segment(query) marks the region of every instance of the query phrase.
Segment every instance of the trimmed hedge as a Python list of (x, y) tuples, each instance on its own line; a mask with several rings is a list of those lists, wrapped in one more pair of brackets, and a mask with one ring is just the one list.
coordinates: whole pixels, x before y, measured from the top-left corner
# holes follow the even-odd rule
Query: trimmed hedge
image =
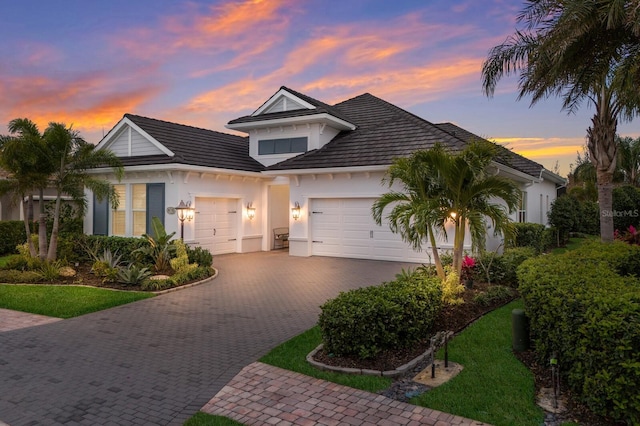
[(429, 277), (423, 271), (417, 271), (391, 282), (380, 285), (340, 293), (338, 297), (327, 302), (322, 306), (318, 324), (321, 330), (325, 350), (329, 353), (342, 356), (354, 356), (364, 359), (372, 358), (385, 349), (405, 347), (427, 337), (436, 316), (442, 305), (442, 292), (439, 278)]
[[(102, 254), (106, 248), (113, 254), (121, 255), (121, 261), (125, 263), (129, 263), (135, 260), (132, 254), (135, 250), (146, 245), (148, 241), (140, 237), (126, 237), (112, 236), (90, 235), (85, 235), (82, 244), (85, 248), (89, 248), (92, 250), (98, 255), (102, 255)], [(87, 252), (85, 260), (90, 260), (88, 253)]]
[(509, 248), (514, 247), (534, 247), (538, 255), (551, 246), (552, 242), (550, 236), (550, 234), (545, 232), (546, 227), (544, 225), (532, 223), (513, 223), (516, 231), (516, 236), (514, 240), (506, 246)]
[(596, 241), (585, 243), (578, 249), (559, 255), (548, 255), (525, 261), (518, 270), (519, 288), (530, 320), (531, 334), (540, 361), (547, 363), (554, 352), (558, 355), (561, 371), (574, 393), (595, 412), (631, 424), (640, 424), (640, 305), (640, 279), (635, 276), (620, 276), (617, 272), (628, 258), (640, 258), (640, 247), (617, 242), (608, 245)]
[(24, 221), (0, 221), (0, 255), (11, 254), (17, 254), (17, 246), (26, 242), (26, 235)]

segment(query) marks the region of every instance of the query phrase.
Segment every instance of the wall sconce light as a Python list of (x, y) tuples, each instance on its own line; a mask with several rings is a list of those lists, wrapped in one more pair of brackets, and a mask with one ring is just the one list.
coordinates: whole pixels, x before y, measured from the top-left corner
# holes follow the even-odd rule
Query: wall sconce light
[(177, 213), (178, 219), (180, 221), (181, 229), (181, 238), (183, 241), (184, 229), (184, 220), (191, 221), (194, 217), (194, 210), (191, 206), (191, 201), (185, 203), (182, 199), (179, 204), (175, 209)]
[(456, 212), (451, 212), (450, 215), (451, 218), (455, 221), (457, 214)]
[(300, 215), (301, 209), (299, 204), (296, 200), (295, 205), (296, 206), (292, 208), (292, 216), (294, 220), (298, 220), (300, 217)]
[(252, 206), (252, 202), (249, 202), (247, 205), (246, 209), (246, 213), (249, 220), (250, 220), (254, 219), (256, 211), (256, 208)]

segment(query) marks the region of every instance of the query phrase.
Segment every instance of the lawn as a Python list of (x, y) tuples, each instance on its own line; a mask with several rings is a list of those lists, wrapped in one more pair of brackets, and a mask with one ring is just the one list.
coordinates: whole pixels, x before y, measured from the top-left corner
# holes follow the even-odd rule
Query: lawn
[[(488, 314), (454, 338), (449, 345), (449, 359), (464, 366), (463, 372), (446, 384), (413, 399), (410, 403), (486, 422), (495, 425), (540, 425), (544, 418), (542, 410), (535, 404), (534, 376), (513, 354), (511, 348), (511, 310), (522, 307), (522, 302), (515, 301)], [(306, 355), (321, 342), (320, 329), (315, 327), (275, 348), (259, 361), (317, 378), (376, 393), (390, 386), (391, 380), (381, 377), (349, 375), (319, 371), (308, 364), (305, 359)]]
[(77, 286), (23, 285), (12, 285), (0, 284), (0, 308), (9, 309), (60, 318), (70, 318), (102, 310), (154, 296), (153, 294), (140, 292), (128, 292)]
[(489, 423), (496, 426), (507, 425), (537, 426), (542, 424), (544, 417), (543, 412), (535, 403), (534, 375), (512, 354), (511, 337), (511, 311), (516, 308), (522, 308), (522, 301), (516, 301), (494, 311), (466, 329), (452, 340), (449, 346), (449, 359), (464, 366), (464, 370), (457, 376), (448, 382), (411, 400), (414, 404)]

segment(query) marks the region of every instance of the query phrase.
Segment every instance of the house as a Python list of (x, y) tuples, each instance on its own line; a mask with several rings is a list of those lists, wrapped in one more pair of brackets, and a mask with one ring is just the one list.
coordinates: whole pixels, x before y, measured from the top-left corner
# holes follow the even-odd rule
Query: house
[[(330, 105), (283, 86), (251, 114), (231, 121), (225, 127), (248, 135), (244, 137), (134, 115), (126, 114), (102, 140), (97, 147), (113, 150), (125, 165), (125, 178), (119, 183), (108, 169), (95, 169), (96, 174), (112, 181), (120, 196), (120, 205), (115, 209), (90, 197), (85, 229), (87, 233), (132, 236), (148, 232), (151, 217), (159, 216), (168, 231), (179, 232), (180, 224), (174, 207), (183, 201), (194, 207), (194, 218), (183, 222), (185, 243), (206, 247), (214, 254), (272, 250), (277, 243), (274, 228), (288, 228), (289, 254), (296, 256), (315, 255), (420, 262), (428, 261), (428, 254), (415, 252), (385, 225), (377, 226), (370, 215), (373, 201), (389, 189), (381, 185), (382, 177), (395, 158), (442, 143), (454, 150), (460, 150), (476, 136), (450, 123), (436, 125), (368, 93)], [(545, 224), (550, 205), (564, 180), (532, 161), (503, 148), (493, 165), (496, 172), (518, 182), (523, 190), (524, 202), (514, 219)], [(439, 248), (452, 248), (452, 242), (441, 241)]]

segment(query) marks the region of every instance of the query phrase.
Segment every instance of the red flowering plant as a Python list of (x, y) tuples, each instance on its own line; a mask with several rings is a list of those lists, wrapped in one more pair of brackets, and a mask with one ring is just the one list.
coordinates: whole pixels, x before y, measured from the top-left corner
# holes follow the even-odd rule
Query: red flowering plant
[(633, 245), (640, 245), (640, 230), (638, 230), (632, 225), (630, 225), (627, 231), (623, 233), (619, 233), (617, 229), (614, 233), (614, 238), (615, 238)]
[(476, 263), (475, 259), (466, 255), (465, 255), (462, 262), (461, 278), (466, 281), (467, 280), (472, 280), (473, 278), (473, 273)]

